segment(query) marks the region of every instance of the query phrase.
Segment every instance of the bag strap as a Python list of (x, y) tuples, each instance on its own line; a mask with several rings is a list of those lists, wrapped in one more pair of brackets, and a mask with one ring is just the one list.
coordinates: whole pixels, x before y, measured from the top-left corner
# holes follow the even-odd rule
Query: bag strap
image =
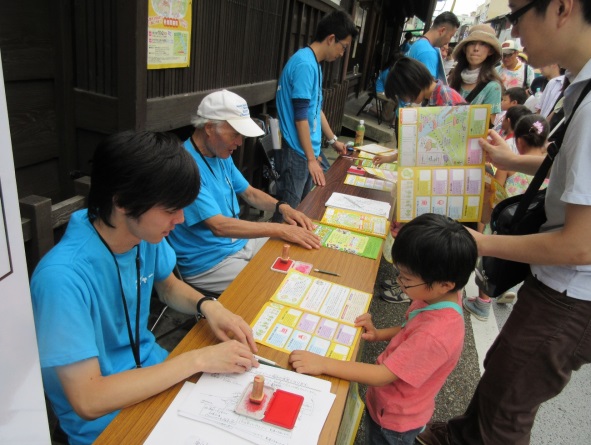
[(487, 83), (483, 82), (479, 82), (475, 87), (468, 95), (465, 99), (467, 103), (471, 103), (472, 100), (486, 87)]
[(568, 127), (578, 107), (591, 89), (591, 80), (589, 80), (579, 97), (568, 119), (565, 124), (564, 117), (552, 133), (550, 137), (550, 143), (547, 148), (548, 153), (519, 202), (518, 206), (511, 221), (511, 225), (515, 224), (522, 218), (547, 175), (554, 160), (559, 151)]

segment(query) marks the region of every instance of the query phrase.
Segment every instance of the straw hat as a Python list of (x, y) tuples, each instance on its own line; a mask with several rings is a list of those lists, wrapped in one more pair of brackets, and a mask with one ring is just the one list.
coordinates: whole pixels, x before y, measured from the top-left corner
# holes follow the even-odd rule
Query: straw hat
[(469, 30), (468, 36), (457, 44), (452, 55), (455, 60), (457, 60), (458, 56), (464, 49), (465, 45), (471, 42), (483, 42), (489, 45), (493, 49), (494, 53), (492, 56), (494, 59), (494, 63), (498, 62), (501, 58), (501, 45), (495, 34), (494, 28), (487, 24), (473, 25)]

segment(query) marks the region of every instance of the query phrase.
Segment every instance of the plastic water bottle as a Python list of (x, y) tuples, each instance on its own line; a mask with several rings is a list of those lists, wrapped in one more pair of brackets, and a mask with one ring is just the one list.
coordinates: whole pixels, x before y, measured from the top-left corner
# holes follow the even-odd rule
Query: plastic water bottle
[(395, 240), (390, 231), (388, 231), (388, 233), (384, 243), (383, 249), (382, 253), (385, 260), (389, 263), (393, 263), (392, 253), (391, 251)]
[(535, 93), (535, 97), (539, 104), (540, 99), (542, 94), (540, 88), (537, 88)]
[(359, 120), (359, 124), (356, 128), (354, 147), (358, 150), (363, 144), (365, 131), (364, 120)]

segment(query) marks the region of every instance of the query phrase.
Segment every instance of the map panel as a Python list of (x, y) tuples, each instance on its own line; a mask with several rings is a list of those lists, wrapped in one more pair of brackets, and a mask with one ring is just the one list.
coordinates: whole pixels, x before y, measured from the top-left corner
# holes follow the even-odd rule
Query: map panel
[(406, 108), (400, 109), (399, 156), (399, 166), (447, 166), (480, 165), (484, 162), (482, 152), (477, 142), (480, 137), (485, 137), (488, 126), (490, 107), (486, 105), (474, 106), (465, 105), (461, 106)]

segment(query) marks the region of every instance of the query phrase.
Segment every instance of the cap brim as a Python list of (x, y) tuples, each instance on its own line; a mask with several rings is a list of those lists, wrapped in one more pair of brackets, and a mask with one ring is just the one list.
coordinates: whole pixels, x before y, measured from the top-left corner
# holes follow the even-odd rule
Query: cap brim
[(231, 119), (227, 120), (228, 124), (232, 126), (237, 132), (246, 137), (256, 137), (264, 135), (264, 131), (250, 118), (243, 118), (241, 119)]

